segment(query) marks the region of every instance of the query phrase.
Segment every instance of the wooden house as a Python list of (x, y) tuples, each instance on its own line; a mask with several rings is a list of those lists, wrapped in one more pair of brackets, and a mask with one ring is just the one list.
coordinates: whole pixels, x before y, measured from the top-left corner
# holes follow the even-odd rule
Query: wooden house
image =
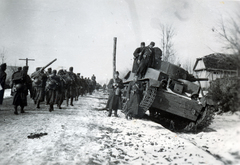
[(193, 68), (194, 74), (196, 77), (201, 78), (208, 78), (208, 81), (203, 81), (202, 80), (201, 85), (203, 89), (207, 89), (210, 85), (210, 82), (218, 78), (228, 77), (232, 77), (237, 76), (237, 64), (236, 62), (237, 56), (233, 55), (229, 55), (218, 53), (214, 53), (216, 54), (211, 54), (203, 57), (201, 58), (197, 58), (195, 64)]

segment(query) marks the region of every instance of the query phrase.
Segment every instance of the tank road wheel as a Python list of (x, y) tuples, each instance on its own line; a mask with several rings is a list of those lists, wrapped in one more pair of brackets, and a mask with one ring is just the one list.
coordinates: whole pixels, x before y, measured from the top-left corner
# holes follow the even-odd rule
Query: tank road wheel
[(202, 112), (200, 117), (197, 121), (196, 124), (197, 128), (203, 129), (204, 128), (209, 126), (212, 122), (214, 118), (214, 114), (215, 108), (212, 106), (207, 105)]
[(138, 113), (138, 117), (140, 117), (140, 118), (144, 116), (145, 112), (149, 109), (154, 101), (155, 97), (156, 97), (157, 89), (156, 87), (150, 87), (149, 88), (148, 83), (146, 83), (146, 87), (144, 92), (143, 93), (144, 95), (142, 100), (141, 100)]

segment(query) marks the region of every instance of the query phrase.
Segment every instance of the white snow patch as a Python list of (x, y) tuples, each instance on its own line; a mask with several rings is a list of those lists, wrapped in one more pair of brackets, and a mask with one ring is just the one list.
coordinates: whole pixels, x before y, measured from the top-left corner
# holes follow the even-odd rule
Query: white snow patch
[(4, 98), (12, 97), (11, 94), (11, 89), (5, 89), (4, 94)]

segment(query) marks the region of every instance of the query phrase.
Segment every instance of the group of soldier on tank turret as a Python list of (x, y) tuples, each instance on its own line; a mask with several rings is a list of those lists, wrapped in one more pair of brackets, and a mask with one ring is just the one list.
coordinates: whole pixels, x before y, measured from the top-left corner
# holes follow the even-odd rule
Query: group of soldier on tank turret
[(36, 108), (40, 108), (40, 103), (45, 101), (45, 105), (49, 105), (49, 110), (50, 112), (54, 110), (54, 105), (55, 103), (60, 110), (61, 106), (64, 100), (66, 100), (66, 106), (70, 105), (73, 106), (73, 102), (78, 100), (79, 96), (83, 96), (87, 94), (87, 93), (92, 94), (95, 88), (96, 84), (96, 78), (94, 74), (91, 79), (80, 76), (80, 73), (75, 74), (73, 71), (73, 67), (70, 67), (68, 71), (61, 69), (57, 71), (50, 68), (45, 72), (40, 68), (42, 67), (37, 67), (35, 72), (30, 76), (27, 74), (28, 70), (27, 66), (22, 67), (24, 68), (19, 67), (17, 72), (14, 72), (12, 76), (12, 83), (11, 87), (12, 87), (11, 93), (13, 97), (14, 114), (18, 115), (18, 106), (22, 107), (21, 108), (21, 113), (24, 113), (24, 107), (27, 106), (27, 96), (29, 91), (31, 97), (36, 105)]

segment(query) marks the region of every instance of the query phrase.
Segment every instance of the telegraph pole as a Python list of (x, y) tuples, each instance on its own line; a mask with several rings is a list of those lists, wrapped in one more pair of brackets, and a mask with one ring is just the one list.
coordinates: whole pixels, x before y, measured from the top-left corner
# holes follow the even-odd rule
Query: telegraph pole
[(26, 66), (28, 66), (28, 61), (35, 61), (35, 59), (31, 59), (25, 58), (27, 59), (18, 59), (21, 60), (25, 60), (26, 62)]
[(114, 37), (114, 42), (113, 55), (113, 77), (114, 79), (114, 74), (116, 71), (116, 49), (117, 41), (117, 37)]

